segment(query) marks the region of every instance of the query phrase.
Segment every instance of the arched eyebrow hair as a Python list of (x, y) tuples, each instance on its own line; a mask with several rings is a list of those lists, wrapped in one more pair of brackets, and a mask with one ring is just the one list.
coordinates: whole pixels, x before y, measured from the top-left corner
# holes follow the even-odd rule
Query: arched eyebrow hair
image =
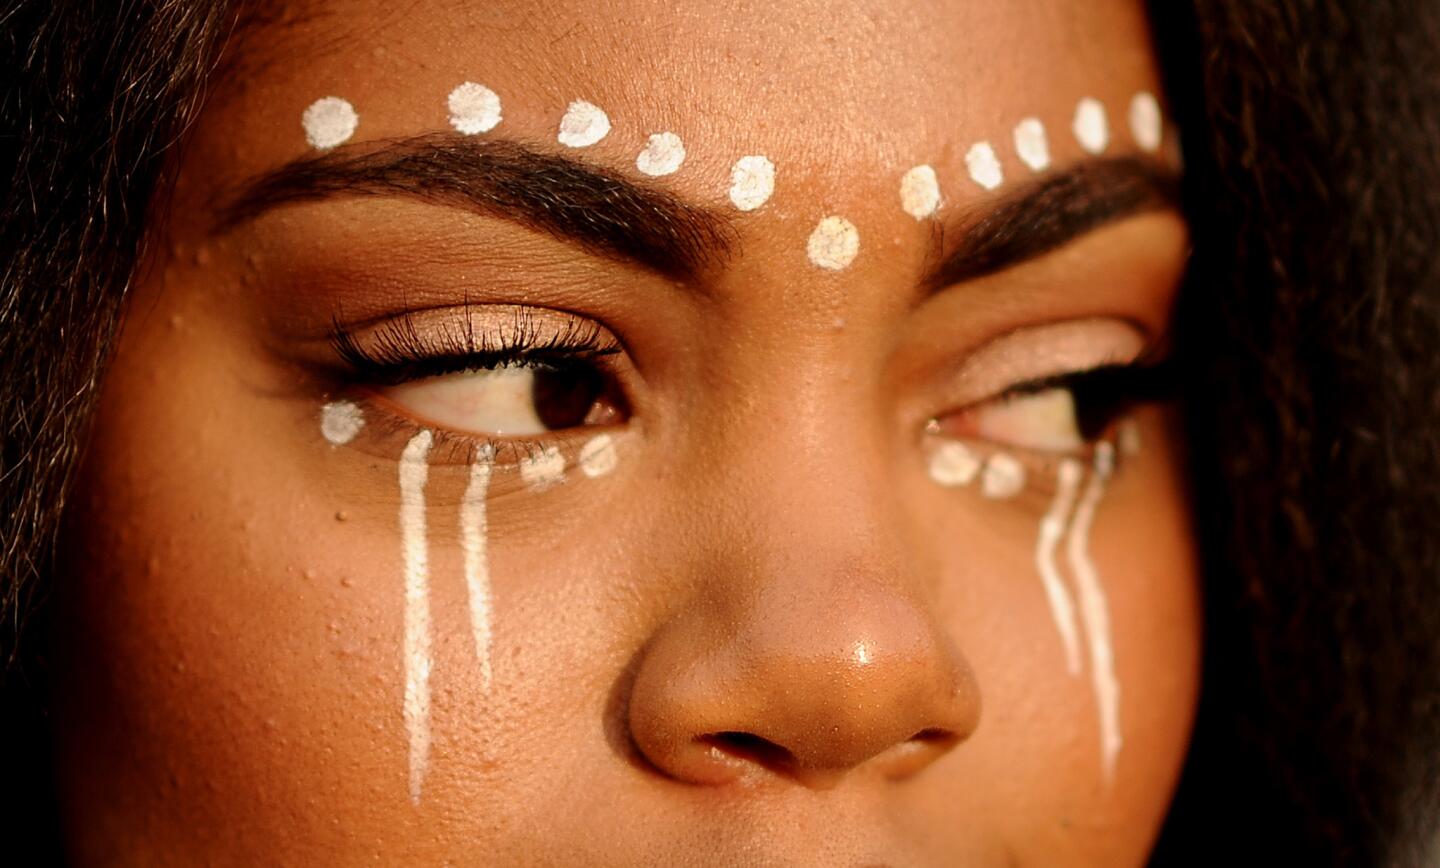
[(1058, 173), (1042, 177), (1007, 196), (972, 210), (939, 235), (942, 248), (944, 235), (959, 235), (959, 243), (941, 255), (939, 264), (931, 269), (921, 284), (928, 294), (1006, 269), (1041, 256), (1101, 227), (1142, 213), (1179, 208), (1179, 177), (1158, 162), (1134, 156), (1086, 160)]
[(396, 196), (452, 206), (516, 222), (608, 258), (637, 263), (669, 277), (688, 278), (727, 261), (739, 241), (726, 214), (683, 202), (673, 194), (603, 168), (501, 139), (478, 140), (446, 133), (366, 143), (361, 149), (342, 149), (296, 160), (247, 183), (218, 212), (214, 231), (220, 235), (267, 211), (289, 204), (349, 196)]
[[(296, 160), (246, 183), (218, 210), (214, 231), (222, 234), (263, 213), (288, 204), (350, 196), (397, 196), (442, 204), (516, 222), (603, 257), (636, 264), (672, 278), (690, 280), (708, 269), (725, 266), (739, 247), (739, 237), (729, 214), (686, 202), (664, 189), (598, 166), (508, 140), (431, 134), (352, 146)], [(1161, 164), (1140, 158), (1093, 159), (1022, 185), (1005, 197), (976, 206), (947, 227), (938, 223), (937, 239), (958, 236), (959, 240), (926, 274), (921, 285), (928, 293), (996, 272), (1040, 256), (1102, 226), (1145, 211), (1176, 207), (1178, 178)]]

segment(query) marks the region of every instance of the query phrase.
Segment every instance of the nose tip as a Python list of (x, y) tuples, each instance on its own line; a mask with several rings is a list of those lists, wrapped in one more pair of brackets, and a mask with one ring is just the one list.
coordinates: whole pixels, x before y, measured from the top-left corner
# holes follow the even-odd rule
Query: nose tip
[(827, 612), (750, 618), (725, 636), (712, 623), (672, 624), (655, 638), (637, 670), (630, 701), (629, 724), (634, 742), (655, 767), (672, 778), (698, 784), (720, 785), (759, 774), (776, 775), (816, 789), (830, 786), (860, 768), (893, 780), (916, 774), (972, 734), (979, 720), (979, 694), (967, 663), (916, 605), (892, 596), (867, 598)]

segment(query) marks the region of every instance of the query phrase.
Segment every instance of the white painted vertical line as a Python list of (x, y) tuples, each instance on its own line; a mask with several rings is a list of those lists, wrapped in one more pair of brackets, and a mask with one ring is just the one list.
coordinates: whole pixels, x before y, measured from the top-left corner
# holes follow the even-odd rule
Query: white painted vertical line
[(403, 451), (399, 467), (400, 505), (399, 515), (405, 576), (404, 649), (405, 687), (403, 713), (409, 741), (409, 792), (412, 803), (418, 805), (427, 768), (431, 741), (429, 676), (432, 668), (426, 519), (424, 491), (428, 474), (427, 458), (432, 444), (432, 433), (422, 430), (410, 440)]
[(1058, 468), (1056, 494), (1048, 511), (1042, 520), (1035, 555), (1035, 561), (1049, 604), (1052, 617), (1063, 644), (1068, 672), (1073, 676), (1080, 673), (1081, 657), (1074, 601), (1056, 564), (1055, 554), (1075, 505), (1084, 471), (1081, 462), (1066, 459)]
[(471, 468), (470, 480), (461, 503), (461, 528), (465, 578), (468, 592), (472, 631), (481, 675), (482, 690), (489, 693), (492, 682), (492, 660), (491, 597), (487, 545), (488, 524), (486, 510), (486, 501), (492, 468), (492, 454), (483, 450)]
[(1123, 743), (1119, 718), (1120, 687), (1115, 673), (1107, 600), (1089, 549), (1089, 539), (1095, 514), (1114, 466), (1114, 448), (1108, 441), (1097, 445), (1092, 475), (1076, 512), (1067, 541), (1067, 554), (1079, 594), (1080, 612), (1091, 654), (1092, 681), (1099, 718), (1103, 769), (1107, 781), (1113, 778), (1116, 760)]

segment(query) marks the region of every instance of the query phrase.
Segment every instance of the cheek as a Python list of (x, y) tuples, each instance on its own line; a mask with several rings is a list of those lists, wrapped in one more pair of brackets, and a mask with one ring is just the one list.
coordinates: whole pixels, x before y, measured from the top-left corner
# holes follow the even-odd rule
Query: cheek
[[(966, 530), (947, 533), (962, 543), (947, 551), (942, 608), (956, 640), (974, 664), (985, 710), (971, 743), (947, 759), (954, 802), (983, 813), (1013, 841), (1022, 841), (1033, 862), (1053, 861), (1056, 852), (1092, 851), (1096, 865), (1141, 862), (1164, 815), (1186, 751), (1198, 690), (1200, 649), (1198, 579), (1185, 496), (1177, 477), (1178, 461), (1158, 436), (1140, 455), (1125, 462), (1100, 501), (1088, 540), (1093, 586), (1072, 558), (1069, 531), (1056, 544), (1054, 562), (1074, 615), (1079, 667), (1071, 671), (1066, 645), (1039, 566), (1041, 510), (1022, 513), (1012, 505), (974, 501), (966, 505)], [(1107, 741), (1116, 746), (1113, 773), (1106, 781)], [(981, 793), (965, 781), (990, 781)]]
[[(314, 446), (297, 450), (295, 415), (309, 412), (284, 401), (259, 401), (236, 384), (222, 345), (208, 352), (183, 333), (171, 336), (165, 377), (152, 379), (144, 342), (129, 340), (110, 379), (72, 511), (59, 583), (57, 641), (60, 745), (70, 800), (78, 829), (125, 842), (158, 830), (212, 840), (241, 827), (287, 830), (294, 846), (340, 845), (343, 829), (366, 827), (404, 792), (372, 791), (368, 782), (403, 777), (405, 758), (399, 707), (401, 615), (394, 487), (371, 486), (369, 498), (353, 497), (320, 484), (317, 471), (339, 476), (331, 462), (348, 460), (321, 438), (317, 421), (306, 426)], [(233, 843), (241, 853), (280, 843), (272, 839)], [(132, 823), (138, 813), (152, 818), (150, 828)]]
[[(427, 556), (428, 761), (420, 806), (409, 799), (417, 729), (407, 691), (415, 682), (407, 628), (413, 632), (399, 463), (326, 442), (317, 403), (245, 399), (221, 343), (172, 336), (165, 351), (183, 359), (157, 389), (144, 342), (132, 338), (110, 381), (68, 519), (66, 554), (58, 575), (56, 674), (61, 775), (73, 828), (97, 843), (166, 840), (191, 853), (315, 855), (311, 863), (349, 862), (380, 852), (422, 857), (426, 847), (466, 850), (506, 829), (544, 827), (547, 807), (573, 797), (575, 765), (607, 766), (614, 747), (597, 734), (612, 716), (617, 677), (642, 639), (614, 613), (638, 608), (625, 576), (652, 574), (628, 563), (636, 533), (653, 538), (654, 528), (628, 529), (612, 518), (642, 495), (617, 490), (614, 453), (599, 474), (593, 461), (544, 494), (523, 491), (491, 497), (481, 517), (465, 508), (468, 468), (431, 465), (417, 507), (425, 520), (417, 540)], [(466, 534), (484, 545), (493, 685), (483, 688)], [(240, 396), (234, 404), (211, 400), (214, 394)]]

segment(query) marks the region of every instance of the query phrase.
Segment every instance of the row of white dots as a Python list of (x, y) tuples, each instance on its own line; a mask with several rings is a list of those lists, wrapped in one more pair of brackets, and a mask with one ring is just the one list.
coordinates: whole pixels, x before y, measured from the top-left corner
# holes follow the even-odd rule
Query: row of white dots
[[(477, 135), (491, 131), (503, 121), (500, 95), (483, 84), (465, 81), (451, 92), (447, 101), (451, 126), (464, 135)], [(333, 96), (316, 100), (301, 116), (308, 144), (325, 151), (351, 139), (360, 121), (352, 103)], [(825, 270), (841, 271), (852, 263), (859, 251), (859, 233), (855, 226), (843, 217), (832, 215), (820, 220), (807, 243), (807, 255), (812, 263)], [(753, 211), (764, 205), (775, 191), (776, 165), (765, 155), (747, 155), (736, 161), (731, 170), (729, 198), (738, 211)], [(557, 141), (568, 148), (587, 148), (605, 138), (611, 130), (610, 118), (598, 105), (582, 100), (572, 101), (558, 124)], [(899, 194), (901, 209), (919, 221), (933, 216), (943, 203), (938, 174), (926, 163), (909, 169), (901, 178)], [(1088, 96), (1078, 102), (1070, 129), (1081, 150), (1093, 155), (1104, 154), (1111, 141), (1110, 124), (1104, 103)], [(1130, 99), (1127, 120), (1135, 144), (1146, 153), (1158, 152), (1163, 139), (1163, 119), (1157, 98), (1146, 90)], [(641, 173), (658, 178), (678, 171), (687, 157), (684, 143), (676, 133), (664, 131), (651, 134), (635, 163)], [(1047, 128), (1039, 118), (1026, 117), (1013, 128), (1011, 139), (1018, 160), (1036, 174), (1052, 166)], [(988, 140), (972, 144), (964, 158), (969, 179), (986, 191), (994, 191), (1004, 184), (1004, 170), (995, 147)]]
[[(900, 198), (902, 209), (918, 220), (932, 216), (942, 203), (938, 177), (933, 167), (927, 164), (911, 168), (900, 180)], [(1098, 100), (1087, 97), (1079, 102), (1071, 126), (1071, 131), (1082, 150), (1092, 155), (1104, 154), (1112, 138), (1105, 106)], [(1131, 99), (1128, 112), (1128, 124), (1135, 143), (1144, 153), (1155, 153), (1160, 149), (1163, 136), (1163, 121), (1158, 101), (1150, 92), (1140, 92)], [(1027, 117), (1014, 127), (1011, 138), (1015, 153), (1021, 163), (1037, 174), (1051, 167), (1049, 138), (1044, 124), (1039, 118)], [(970, 180), (985, 190), (994, 191), (1004, 183), (1004, 171), (995, 147), (988, 141), (980, 141), (971, 146), (964, 157)]]

